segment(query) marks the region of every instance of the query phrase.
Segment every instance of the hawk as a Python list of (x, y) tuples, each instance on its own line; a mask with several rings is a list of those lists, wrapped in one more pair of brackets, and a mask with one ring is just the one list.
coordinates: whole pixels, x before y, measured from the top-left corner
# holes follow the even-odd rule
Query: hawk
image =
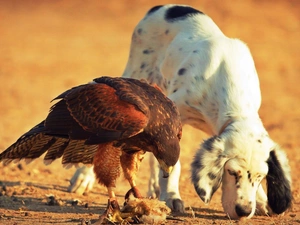
[(28, 163), (45, 153), (44, 160), (46, 164), (50, 164), (53, 160), (62, 157), (62, 163), (67, 167), (79, 163), (90, 164), (94, 166), (94, 171), (99, 182), (107, 188), (110, 206), (115, 210), (120, 210), (115, 194), (116, 181), (122, 170), (131, 187), (126, 196), (133, 192), (135, 197), (142, 197), (136, 185), (136, 173), (139, 167), (144, 152), (152, 152), (158, 161), (166, 178), (171, 171), (173, 167), (179, 159), (180, 149), (179, 143), (181, 136), (182, 129), (179, 112), (173, 102), (164, 95), (158, 87), (149, 85), (146, 81), (129, 78), (121, 78), (101, 77), (95, 79), (90, 83), (78, 86), (68, 90), (54, 99), (59, 101), (52, 106), (46, 119), (21, 136), (17, 141), (0, 154), (0, 159), (5, 165), (15, 160), (25, 159)]

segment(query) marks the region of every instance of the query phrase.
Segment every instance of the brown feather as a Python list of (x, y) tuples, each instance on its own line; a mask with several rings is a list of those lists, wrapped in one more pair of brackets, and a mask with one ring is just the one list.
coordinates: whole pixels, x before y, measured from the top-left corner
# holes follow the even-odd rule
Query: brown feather
[(48, 150), (44, 158), (44, 159), (47, 163), (45, 164), (49, 164), (54, 160), (61, 157), (64, 153), (64, 151), (67, 147), (69, 144), (70, 140), (65, 138), (56, 138), (57, 140)]
[(136, 174), (139, 168), (141, 161), (142, 161), (144, 152), (140, 151), (139, 152), (131, 153), (129, 153), (123, 152), (120, 158), (121, 165), (124, 175), (125, 179), (129, 181), (132, 185), (133, 182), (136, 178)]
[(116, 93), (115, 89), (105, 84), (92, 84), (76, 89), (65, 97), (66, 104), (71, 115), (82, 128), (87, 132), (98, 133), (101, 129), (118, 132), (122, 132), (122, 138), (126, 138), (134, 135), (140, 132), (147, 125), (148, 119), (145, 114), (133, 105), (120, 100)]
[(113, 146), (110, 142), (106, 144), (100, 144), (96, 153), (94, 157), (94, 171), (99, 182), (107, 187), (116, 187), (116, 180), (120, 175), (120, 163), (121, 149)]

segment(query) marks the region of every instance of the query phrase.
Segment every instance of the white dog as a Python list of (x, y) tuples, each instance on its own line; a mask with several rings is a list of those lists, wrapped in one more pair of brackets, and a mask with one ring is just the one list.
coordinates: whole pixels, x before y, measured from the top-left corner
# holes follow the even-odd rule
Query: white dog
[[(180, 111), (183, 124), (189, 124), (213, 136), (204, 142), (192, 161), (192, 181), (196, 191), (202, 200), (207, 204), (222, 182), (222, 202), (225, 213), (231, 218), (252, 217), (258, 208), (266, 215), (272, 212), (280, 214), (290, 207), (292, 198), (290, 170), (285, 153), (271, 140), (260, 119), (258, 112), (261, 102), (261, 96), (258, 78), (252, 56), (246, 45), (240, 40), (226, 37), (210, 17), (191, 7), (182, 5), (166, 5), (153, 7), (139, 23), (133, 33), (129, 60), (123, 76), (147, 80), (151, 83), (157, 83), (167, 96), (176, 103)], [(180, 162), (176, 164), (175, 169), (168, 179), (159, 178), (155, 160), (152, 160), (152, 170), (149, 189), (151, 195), (160, 189), (160, 199), (165, 201), (175, 211), (184, 211), (184, 206), (179, 193)], [(72, 178), (71, 192), (81, 185), (77, 175)], [(267, 196), (262, 187), (261, 182), (265, 177), (267, 181)]]

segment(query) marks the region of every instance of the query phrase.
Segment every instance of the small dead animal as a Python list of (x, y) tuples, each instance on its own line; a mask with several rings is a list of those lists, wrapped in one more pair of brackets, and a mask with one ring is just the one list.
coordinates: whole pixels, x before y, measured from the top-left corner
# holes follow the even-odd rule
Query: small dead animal
[(164, 202), (157, 199), (143, 198), (137, 198), (131, 197), (127, 199), (123, 207), (120, 211), (111, 210), (110, 208), (107, 208), (107, 217), (102, 220), (103, 221), (114, 223), (119, 223), (123, 224), (127, 222), (127, 224), (132, 223), (158, 224), (166, 221), (167, 217), (171, 212), (171, 210)]

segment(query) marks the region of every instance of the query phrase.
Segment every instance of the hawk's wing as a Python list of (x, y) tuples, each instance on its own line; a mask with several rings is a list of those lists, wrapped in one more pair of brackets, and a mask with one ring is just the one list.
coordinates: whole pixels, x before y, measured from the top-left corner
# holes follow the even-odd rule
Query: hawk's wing
[(44, 158), (46, 164), (50, 164), (54, 160), (63, 156), (62, 163), (65, 164), (72, 163), (70, 164), (78, 163), (91, 164), (93, 161), (93, 157), (98, 148), (98, 145), (86, 145), (84, 140), (71, 140), (67, 138), (51, 136), (44, 133), (45, 129), (44, 124), (44, 120), (41, 123), (34, 127), (23, 135), (13, 144), (0, 154), (0, 161), (3, 161), (4, 165), (6, 165), (15, 160), (19, 160), (24, 159), (28, 163), (35, 159), (39, 157), (47, 151), (47, 152)]
[[(138, 96), (140, 93), (132, 93), (134, 88), (125, 90), (120, 88), (116, 89), (104, 83), (92, 83), (74, 88), (57, 97), (62, 99), (52, 107), (50, 112), (45, 121), (45, 126), (48, 131), (48, 134), (52, 135), (68, 137), (71, 139), (81, 140), (86, 139), (86, 144), (97, 144), (130, 137), (142, 132), (148, 123), (148, 108)], [(135, 99), (131, 98), (128, 100), (125, 98), (131, 95), (135, 95)]]

